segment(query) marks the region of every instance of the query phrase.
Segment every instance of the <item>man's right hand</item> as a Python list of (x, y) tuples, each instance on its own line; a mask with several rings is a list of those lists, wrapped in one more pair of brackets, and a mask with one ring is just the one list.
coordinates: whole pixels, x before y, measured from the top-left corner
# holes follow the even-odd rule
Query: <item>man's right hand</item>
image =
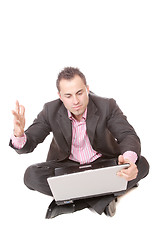
[(12, 113), (14, 117), (14, 136), (18, 137), (22, 137), (24, 135), (25, 121), (25, 107), (21, 105), (20, 106), (18, 101), (16, 101), (16, 106), (15, 110), (12, 110)]

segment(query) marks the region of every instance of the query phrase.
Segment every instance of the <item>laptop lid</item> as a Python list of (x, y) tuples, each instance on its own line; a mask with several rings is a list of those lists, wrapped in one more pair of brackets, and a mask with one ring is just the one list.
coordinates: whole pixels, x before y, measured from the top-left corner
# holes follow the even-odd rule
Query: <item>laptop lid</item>
[(127, 180), (122, 177), (117, 176), (117, 172), (124, 168), (128, 168), (129, 164), (118, 165), (114, 166), (103, 166), (106, 164), (94, 165), (82, 165), (74, 167), (63, 168), (59, 168), (55, 169), (55, 175), (57, 176), (47, 178), (47, 180), (54, 198), (55, 198), (56, 203), (60, 205), (72, 202), (77, 199), (92, 197), (103, 195), (110, 194), (126, 190), (127, 186)]

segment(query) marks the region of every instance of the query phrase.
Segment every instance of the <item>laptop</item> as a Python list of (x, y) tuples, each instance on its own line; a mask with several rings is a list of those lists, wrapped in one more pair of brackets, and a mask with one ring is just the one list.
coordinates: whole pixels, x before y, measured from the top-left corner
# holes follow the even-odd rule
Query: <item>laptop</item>
[(127, 180), (124, 178), (119, 176), (118, 177), (116, 173), (121, 170), (129, 167), (129, 164), (117, 165), (112, 165), (113, 161), (107, 161), (109, 160), (101, 162), (93, 163), (87, 165), (83, 165), (68, 167), (55, 168), (55, 176), (47, 178), (47, 180), (54, 198), (57, 204), (59, 205), (71, 203), (75, 200), (85, 198), (95, 197), (110, 194), (118, 195), (121, 192), (126, 190), (127, 186)]

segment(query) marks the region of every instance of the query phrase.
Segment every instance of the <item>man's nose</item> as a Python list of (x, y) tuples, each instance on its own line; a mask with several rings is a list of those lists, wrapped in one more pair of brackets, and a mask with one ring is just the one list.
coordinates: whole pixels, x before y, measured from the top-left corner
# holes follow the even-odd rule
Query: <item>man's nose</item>
[(77, 96), (75, 96), (77, 95), (73, 96), (73, 104), (75, 105), (79, 103), (79, 100)]

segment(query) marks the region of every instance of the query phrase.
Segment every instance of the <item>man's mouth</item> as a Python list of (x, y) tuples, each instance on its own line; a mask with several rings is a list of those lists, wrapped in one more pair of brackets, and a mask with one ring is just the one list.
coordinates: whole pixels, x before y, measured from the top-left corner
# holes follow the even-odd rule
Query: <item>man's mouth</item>
[(77, 110), (81, 108), (81, 105), (76, 106), (72, 107), (76, 110)]

